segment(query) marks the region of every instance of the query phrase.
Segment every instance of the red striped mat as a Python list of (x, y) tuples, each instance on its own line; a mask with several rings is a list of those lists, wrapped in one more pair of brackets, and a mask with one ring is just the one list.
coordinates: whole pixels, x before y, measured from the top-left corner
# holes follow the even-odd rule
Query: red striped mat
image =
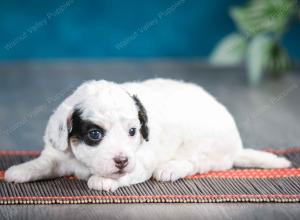
[(285, 157), (292, 161), (294, 167), (286, 169), (234, 169), (226, 171), (215, 172), (211, 172), (203, 174), (198, 174), (173, 182), (159, 182), (152, 180), (143, 183), (121, 188), (112, 193), (87, 189), (86, 181), (78, 180), (73, 177), (66, 177), (20, 184), (7, 183), (3, 181), (4, 171), (11, 165), (18, 164), (31, 159), (39, 155), (39, 152), (31, 151), (0, 151), (0, 204), (62, 204), (95, 203), (156, 203), (160, 202), (169, 203), (180, 202), (184, 203), (189, 202), (197, 203), (206, 202), (300, 202), (300, 148), (289, 148), (284, 150), (267, 150)]

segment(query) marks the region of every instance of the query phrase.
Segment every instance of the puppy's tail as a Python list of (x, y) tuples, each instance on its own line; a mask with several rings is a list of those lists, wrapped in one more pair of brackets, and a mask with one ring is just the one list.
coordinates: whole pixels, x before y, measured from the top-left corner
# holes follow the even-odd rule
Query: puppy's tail
[(285, 158), (279, 157), (277, 155), (267, 152), (250, 149), (243, 149), (237, 156), (235, 160), (234, 161), (234, 165), (238, 167), (246, 167), (273, 168), (286, 168), (291, 166), (291, 162)]

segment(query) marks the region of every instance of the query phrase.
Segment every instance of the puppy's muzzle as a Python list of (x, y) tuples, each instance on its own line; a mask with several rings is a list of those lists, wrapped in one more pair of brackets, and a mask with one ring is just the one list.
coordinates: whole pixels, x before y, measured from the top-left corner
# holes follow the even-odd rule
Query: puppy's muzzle
[(113, 158), (113, 159), (115, 163), (115, 167), (121, 170), (125, 168), (128, 164), (128, 157), (120, 156), (118, 157)]

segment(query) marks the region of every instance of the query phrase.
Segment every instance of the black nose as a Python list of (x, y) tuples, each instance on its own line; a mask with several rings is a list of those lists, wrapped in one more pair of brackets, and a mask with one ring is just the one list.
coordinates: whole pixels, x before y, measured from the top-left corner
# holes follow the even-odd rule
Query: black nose
[(128, 164), (128, 157), (127, 157), (119, 156), (121, 157), (117, 157), (113, 158), (114, 162), (115, 162), (115, 166), (119, 169), (121, 169), (125, 168)]

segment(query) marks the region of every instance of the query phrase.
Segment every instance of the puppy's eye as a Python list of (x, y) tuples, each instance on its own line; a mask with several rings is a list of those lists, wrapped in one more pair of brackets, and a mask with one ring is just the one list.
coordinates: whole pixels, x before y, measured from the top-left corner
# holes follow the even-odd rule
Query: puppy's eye
[(136, 128), (131, 128), (129, 131), (129, 135), (132, 136), (134, 136), (136, 132)]
[(97, 141), (102, 139), (103, 135), (101, 131), (96, 129), (92, 130), (88, 132), (88, 137), (92, 140)]

